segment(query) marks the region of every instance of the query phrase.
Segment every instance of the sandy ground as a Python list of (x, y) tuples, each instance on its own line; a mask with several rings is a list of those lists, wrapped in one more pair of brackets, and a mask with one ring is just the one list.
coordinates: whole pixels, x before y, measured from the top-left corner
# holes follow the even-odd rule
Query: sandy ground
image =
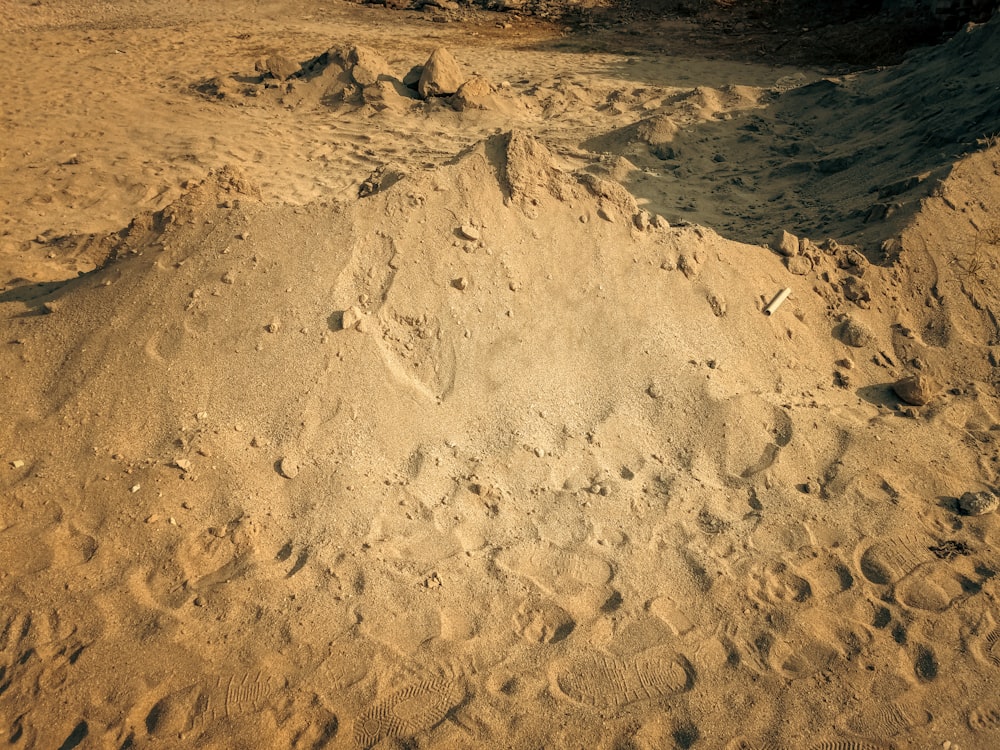
[[(336, 2), (131, 3), (9, 3), (0, 26), (3, 79), (0, 190), (0, 737), (12, 748), (811, 748), (815, 750), (1000, 746), (1000, 518), (997, 511), (1000, 209), (1000, 17), (890, 67), (854, 72), (768, 65), (756, 50), (708, 57), (676, 21), (645, 34), (579, 33), (507, 14), (395, 11)], [(440, 46), (455, 56), (463, 90), (425, 99), (402, 81)], [(792, 295), (771, 315), (764, 308), (785, 287)]]

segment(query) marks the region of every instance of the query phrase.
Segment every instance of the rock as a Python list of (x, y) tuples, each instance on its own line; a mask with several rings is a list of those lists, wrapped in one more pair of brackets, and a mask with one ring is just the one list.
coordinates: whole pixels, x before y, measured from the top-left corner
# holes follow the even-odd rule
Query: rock
[(290, 479), (294, 478), (298, 475), (300, 468), (298, 460), (296, 458), (289, 456), (285, 456), (280, 459), (278, 466), (278, 471), (281, 476)]
[(875, 343), (875, 336), (867, 326), (852, 318), (847, 318), (842, 324), (839, 331), (839, 339), (848, 346), (859, 348), (871, 345)]
[(191, 461), (187, 459), (183, 458), (179, 458), (174, 460), (173, 464), (176, 467), (187, 473), (191, 471), (193, 466)]
[(804, 276), (811, 272), (813, 267), (812, 262), (809, 258), (801, 255), (786, 257), (785, 264), (790, 273), (795, 275)]
[(466, 277), (460, 277), (452, 280), (451, 285), (456, 289), (460, 291), (467, 290), (469, 283)]
[(457, 61), (445, 48), (441, 47), (434, 51), (424, 66), (418, 84), (418, 92), (423, 99), (434, 96), (449, 96), (456, 93), (466, 80)]
[(648, 387), (646, 391), (649, 396), (654, 399), (658, 399), (662, 397), (663, 393), (659, 385), (655, 383), (651, 383)]
[(798, 254), (800, 245), (799, 239), (794, 235), (784, 230), (779, 230), (771, 242), (771, 248), (788, 258)]
[(913, 406), (923, 406), (930, 402), (936, 394), (937, 387), (930, 377), (922, 374), (916, 374), (901, 379), (892, 386), (893, 390), (902, 401)]
[(358, 328), (360, 322), (363, 316), (363, 314), (357, 306), (352, 306), (343, 312), (341, 328), (343, 330), (349, 330)]
[(348, 56), (347, 62), (351, 67), (350, 72), (355, 82), (362, 86), (369, 86), (374, 84), (384, 77), (391, 78), (392, 73), (387, 62), (374, 50), (368, 47), (359, 45), (352, 48)]
[(301, 66), (297, 63), (282, 56), (278, 55), (273, 55), (256, 64), (257, 71), (263, 74), (269, 74), (274, 78), (280, 81), (283, 81), (296, 75), (301, 71)]
[(707, 299), (715, 317), (722, 317), (726, 315), (727, 311), (727, 304), (724, 298), (717, 294), (710, 294)]
[(412, 90), (417, 92), (420, 79), (424, 69), (424, 65), (415, 65), (405, 75), (402, 80), (403, 85)]
[(463, 238), (472, 241), (479, 240), (481, 235), (478, 229), (474, 226), (470, 224), (464, 224), (459, 228), (459, 232)]
[(871, 296), (869, 288), (867, 284), (859, 278), (855, 276), (848, 276), (842, 283), (844, 297), (850, 301), (855, 302), (860, 307), (867, 307), (871, 300)]
[(461, 84), (451, 101), (452, 107), (459, 112), (473, 109), (484, 110), (494, 110), (498, 108), (498, 103), (495, 96), (496, 90), (492, 84), (486, 79), (481, 77), (474, 77)]
[(996, 511), (1000, 505), (1000, 497), (989, 491), (980, 491), (978, 492), (966, 492), (959, 498), (958, 505), (960, 512), (965, 515), (976, 516)]

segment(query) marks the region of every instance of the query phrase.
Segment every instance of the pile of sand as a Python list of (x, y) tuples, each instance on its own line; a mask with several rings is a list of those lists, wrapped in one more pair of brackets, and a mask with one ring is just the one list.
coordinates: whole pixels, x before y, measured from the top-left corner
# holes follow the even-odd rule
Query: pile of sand
[[(736, 83), (652, 98), (647, 90), (602, 101), (623, 124), (593, 138), (625, 150), (599, 161), (522, 128), (481, 137), (434, 163), (378, 171), (358, 189), (299, 205), (279, 200), (236, 167), (217, 167), (117, 233), (51, 240), (50, 276), (60, 267), (85, 271), (73, 278), (13, 281), (0, 294), (0, 458), (0, 586), (0, 726), (11, 747), (425, 747), (790, 748), (989, 747), (1000, 734), (1000, 704), (993, 691), (1000, 668), (997, 346), (995, 275), (1000, 243), (995, 204), (1000, 146), (985, 143), (959, 162), (921, 147), (901, 114), (870, 176), (832, 187), (860, 163), (806, 181), (854, 206), (903, 168), (941, 169), (935, 190), (917, 200), (924, 179), (890, 197), (915, 202), (909, 220), (828, 240), (776, 208), (758, 228), (776, 248), (739, 242), (665, 209), (667, 191), (644, 196), (624, 161), (685, 159), (705, 128), (780, 121), (796, 106), (800, 123), (858, 91), (904, 91), (953, 69), (954, 60), (994, 54), (995, 22), (890, 72), (781, 93)], [(200, 113), (245, 96), (277, 120), (292, 93), (301, 112), (327, 109), (375, 131), (379, 117), (448, 120), (442, 138), (458, 139), (463, 115), (442, 98), (398, 93), (405, 82), (356, 45), (303, 65), (266, 58), (238, 91), (219, 79)], [(948, 143), (961, 142), (997, 113), (969, 78), (963, 101), (981, 119), (950, 124)], [(854, 103), (841, 132), (858, 133), (878, 103)], [(371, 87), (405, 97), (404, 111), (370, 106)], [(758, 143), (751, 137), (723, 163), (755, 165)], [(595, 102), (549, 101), (583, 118)], [(783, 288), (792, 294), (772, 315), (763, 310)]]

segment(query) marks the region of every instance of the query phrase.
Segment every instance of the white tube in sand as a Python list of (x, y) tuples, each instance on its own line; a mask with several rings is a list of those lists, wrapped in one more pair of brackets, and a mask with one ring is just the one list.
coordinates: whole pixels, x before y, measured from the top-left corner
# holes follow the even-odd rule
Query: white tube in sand
[(788, 297), (791, 292), (791, 288), (785, 288), (779, 292), (767, 306), (764, 310), (764, 314), (768, 316), (772, 315)]

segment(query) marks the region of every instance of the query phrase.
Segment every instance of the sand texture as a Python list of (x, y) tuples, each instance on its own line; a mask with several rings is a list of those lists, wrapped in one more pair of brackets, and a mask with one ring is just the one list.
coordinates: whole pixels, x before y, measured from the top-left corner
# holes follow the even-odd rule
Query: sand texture
[[(889, 67), (849, 72), (700, 56), (667, 35), (614, 52), (592, 52), (588, 35), (518, 16), (437, 5), (419, 12), (335, 2), (16, 2), (0, 21), (4, 77), (0, 161), (0, 745), (13, 748), (531, 748), (833, 750), (1000, 747), (1000, 319), (1000, 15)], [(791, 293), (770, 315), (764, 309), (786, 287)]]

